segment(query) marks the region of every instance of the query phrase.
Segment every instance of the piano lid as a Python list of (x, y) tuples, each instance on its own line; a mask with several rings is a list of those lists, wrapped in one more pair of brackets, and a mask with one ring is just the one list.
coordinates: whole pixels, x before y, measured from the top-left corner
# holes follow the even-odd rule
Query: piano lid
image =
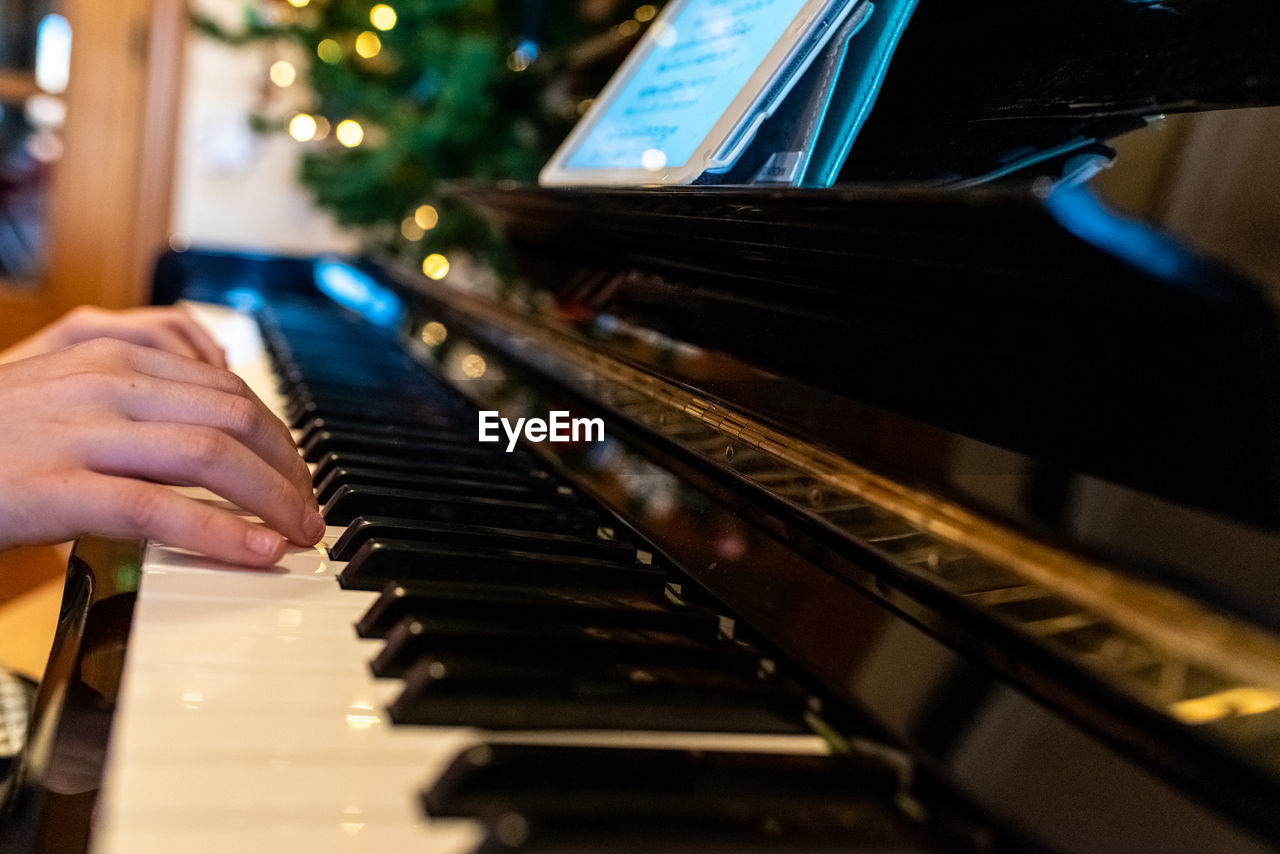
[(900, 177), (962, 178), (994, 171), (1033, 152), (1112, 138), (1140, 125), (1144, 118), (1166, 113), (1280, 104), (1280, 6), (1269, 0), (1086, 0), (1079, 2), (1005, 0), (975, 4), (922, 1), (899, 46), (875, 108), (842, 173), (842, 180)]
[(1143, 116), (1169, 112), (1272, 104), (1280, 100), (1280, 56), (1274, 48), (1280, 35), (1280, 9), (1271, 0), (1087, 0), (1083, 2), (996, 0), (979, 4), (922, 2), (901, 42), (877, 108), (880, 126), (914, 127), (1038, 118), (1078, 118), (1125, 114)]

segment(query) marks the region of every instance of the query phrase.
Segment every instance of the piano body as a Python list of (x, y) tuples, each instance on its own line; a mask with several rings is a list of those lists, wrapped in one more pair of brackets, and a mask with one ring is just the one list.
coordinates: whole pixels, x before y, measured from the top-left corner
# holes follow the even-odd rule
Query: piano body
[[(1103, 138), (1164, 110), (1280, 102), (1276, 11), (1262, 3), (1102, 3), (1066, 18), (1061, 40), (1029, 48), (1030, 4), (997, 3), (982, 11), (922, 3), (844, 183), (826, 191), (739, 188), (587, 191), (460, 185), (456, 196), (484, 210), (504, 235), (521, 276), (516, 284), (462, 263), (437, 283), (391, 256), (307, 259), (195, 250), (161, 259), (156, 300), (191, 299), (228, 345), (234, 368), (291, 424), (310, 463), (330, 528), (324, 542), (264, 574), (217, 566), (162, 545), (86, 539), (77, 545), (8, 844), (34, 851), (834, 852), (839, 851), (1269, 851), (1280, 847), (1280, 346), (1275, 303), (1266, 288), (1150, 229), (1107, 213), (1081, 185), (1049, 179), (1096, 163)], [(480, 410), (514, 421), (557, 413), (603, 422), (603, 438), (483, 444), (476, 440)], [(954, 185), (1004, 163), (1017, 176), (965, 190)], [(957, 63), (953, 91), (931, 84), (938, 56)], [(1215, 71), (1189, 61), (1235, 44)], [(1025, 173), (1027, 145), (1053, 154)]]

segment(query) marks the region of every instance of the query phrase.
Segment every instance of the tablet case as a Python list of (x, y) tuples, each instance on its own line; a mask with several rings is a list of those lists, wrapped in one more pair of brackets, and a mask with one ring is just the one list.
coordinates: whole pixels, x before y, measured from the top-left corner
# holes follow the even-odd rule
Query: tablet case
[(866, 0), (850, 13), (823, 51), (761, 127), (738, 160), (726, 172), (702, 174), (694, 184), (765, 184), (805, 187), (827, 187), (833, 183), (875, 101), (896, 46), (916, 6), (916, 0)]

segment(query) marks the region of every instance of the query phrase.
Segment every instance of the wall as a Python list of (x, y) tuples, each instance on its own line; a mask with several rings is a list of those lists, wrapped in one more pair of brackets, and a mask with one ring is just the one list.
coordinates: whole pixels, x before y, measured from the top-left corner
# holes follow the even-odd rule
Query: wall
[[(187, 40), (172, 223), (177, 242), (189, 241), (193, 245), (241, 247), (302, 254), (324, 251), (349, 251), (357, 245), (353, 235), (336, 227), (331, 217), (316, 209), (294, 178), (301, 145), (282, 133), (258, 137), (248, 128), (248, 116), (266, 82), (269, 64), (286, 55), (282, 50), (262, 45), (233, 48), (190, 32)], [(242, 0), (201, 0), (192, 6), (234, 26), (242, 14)], [(281, 109), (290, 103), (305, 109), (305, 87), (300, 81), (288, 90), (275, 90), (272, 108)]]
[(1165, 228), (1201, 252), (1222, 258), (1244, 273), (1270, 285), (1280, 302), (1280, 106), (1171, 116), (1167, 120), (1117, 140), (1116, 166), (1098, 176), (1097, 185), (1105, 197), (1120, 209)]

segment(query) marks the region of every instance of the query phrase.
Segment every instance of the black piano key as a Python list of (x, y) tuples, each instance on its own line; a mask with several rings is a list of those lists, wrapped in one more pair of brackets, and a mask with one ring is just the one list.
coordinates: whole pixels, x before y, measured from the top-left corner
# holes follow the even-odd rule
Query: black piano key
[(432, 817), (471, 817), (486, 820), (489, 834), (480, 851), (557, 852), (561, 854), (684, 852), (691, 854), (760, 852), (770, 854), (846, 854), (850, 852), (972, 852), (981, 848), (974, 837), (946, 823), (933, 822), (927, 828), (903, 813), (895, 800), (903, 785), (897, 768), (876, 758), (700, 751), (606, 748), (491, 743), (475, 746), (458, 756), (422, 797), (424, 810)]
[(327, 417), (351, 421), (353, 414), (358, 413), (361, 420), (392, 424), (407, 428), (427, 426), (452, 426), (458, 429), (466, 425), (465, 412), (447, 407), (429, 397), (405, 394), (398, 390), (366, 389), (363, 401), (349, 400), (346, 396), (318, 392), (310, 385), (298, 384), (281, 390), (284, 411), (291, 415), (306, 410), (314, 417)]
[(715, 613), (701, 608), (677, 605), (660, 596), (555, 591), (538, 587), (504, 587), (458, 584), (419, 583), (389, 584), (356, 625), (357, 633), (364, 638), (383, 638), (391, 627), (406, 617), (422, 619), (437, 617), (481, 617), (501, 622), (557, 623), (575, 625), (595, 625), (680, 632), (688, 636), (710, 640), (719, 634), (720, 618)]
[(656, 665), (639, 667), (614, 662), (519, 659), (507, 664), (486, 657), (442, 654), (419, 661), (407, 672), (405, 689), (389, 707), (390, 718), (397, 724), (469, 726), (499, 730), (600, 729), (710, 732), (803, 733), (806, 696), (797, 686), (776, 678), (750, 678), (710, 669)]
[(322, 510), (329, 525), (348, 525), (359, 516), (381, 516), (432, 521), (444, 521), (524, 529), (594, 534), (599, 525), (597, 517), (588, 511), (572, 505), (480, 497), (379, 487), (342, 485)]
[(287, 403), (284, 408), (285, 420), (293, 429), (301, 429), (310, 418), (332, 416), (340, 417), (354, 410), (361, 412), (364, 417), (386, 422), (411, 426), (422, 419), (438, 417), (440, 406), (403, 402), (390, 402), (366, 399), (362, 404), (330, 399), (322, 402), (311, 399)]
[(392, 456), (335, 452), (326, 455), (315, 463), (313, 482), (319, 484), (334, 470), (340, 468), (359, 468), (407, 474), (421, 473), (429, 476), (456, 477), (462, 479), (481, 479), (495, 483), (508, 483), (540, 488), (546, 491), (557, 491), (558, 485), (543, 470), (531, 467), (524, 469), (518, 463), (508, 470), (496, 469), (488, 465), (475, 465), (449, 460), (421, 459), (405, 459)]
[(475, 445), (474, 429), (463, 429), (453, 422), (443, 421), (439, 425), (419, 424), (411, 426), (381, 424), (361, 425), (358, 421), (340, 420), (325, 415), (311, 419), (301, 429), (297, 444), (304, 449), (321, 440), (322, 436), (336, 437), (360, 435), (382, 440), (397, 440), (422, 443), (426, 445)]
[(280, 361), (300, 370), (306, 376), (317, 377), (331, 375), (337, 377), (374, 372), (384, 376), (397, 376), (404, 375), (421, 377), (421, 369), (405, 355), (393, 349), (369, 347), (367, 342), (350, 339), (346, 341), (325, 341), (323, 348), (313, 348), (302, 342), (290, 342), (288, 354), (280, 352)]
[(358, 369), (381, 368), (389, 373), (405, 369), (404, 356), (393, 350), (369, 346), (369, 341), (361, 342), (355, 336), (332, 332), (328, 333), (330, 337), (323, 343), (323, 350), (309, 346), (305, 341), (288, 340), (276, 330), (269, 330), (266, 337), (269, 352), (274, 362), (282, 368), (300, 368), (310, 373), (328, 370), (341, 370), (334, 365), (349, 365)]
[(324, 479), (316, 484), (317, 501), (325, 505), (343, 485), (382, 487), (436, 493), (442, 493), (515, 500), (533, 501), (549, 504), (570, 504), (575, 502), (572, 492), (567, 489), (563, 492), (546, 489), (544, 483), (532, 480), (528, 483), (492, 482), (482, 477), (461, 478), (453, 474), (444, 476), (418, 473), (395, 472), (377, 469), (344, 468), (332, 468)]
[(358, 402), (398, 402), (419, 401), (438, 407), (457, 401), (456, 396), (442, 388), (425, 374), (377, 369), (373, 375), (360, 376), (357, 372), (346, 376), (336, 374), (327, 376), (313, 371), (310, 367), (301, 367), (291, 360), (282, 360), (281, 389), (289, 391), (304, 390), (316, 399), (329, 399), (355, 405), (348, 411), (359, 412)]
[(479, 446), (470, 438), (444, 439), (440, 438), (429, 440), (357, 433), (338, 432), (324, 430), (315, 432), (301, 448), (304, 458), (309, 462), (315, 462), (330, 452), (341, 451), (399, 456), (407, 458), (439, 457), (465, 459), (473, 461), (498, 459), (495, 465), (501, 467), (506, 459), (524, 461), (524, 453), (517, 451), (507, 454), (497, 446)]
[(570, 817), (509, 812), (486, 822), (486, 837), (470, 854), (692, 854), (977, 854), (986, 847), (963, 836), (950, 836), (916, 825), (893, 806), (877, 799), (853, 804), (796, 806), (792, 808), (764, 807), (751, 813), (699, 815), (686, 818), (647, 818), (626, 813)]
[(429, 544), (409, 541), (373, 539), (363, 544), (339, 575), (339, 582), (347, 589), (382, 590), (388, 582), (433, 581), (516, 586), (533, 584), (563, 590), (640, 592), (655, 595), (665, 587), (666, 575), (662, 570), (651, 566), (603, 561), (591, 558), (551, 555), (466, 545), (457, 546)]
[(297, 442), (300, 446), (311, 440), (313, 434), (323, 431), (342, 433), (358, 432), (370, 435), (393, 436), (430, 441), (437, 439), (447, 439), (453, 441), (474, 440), (475, 425), (466, 425), (467, 430), (453, 418), (424, 419), (411, 424), (400, 424), (357, 417), (314, 416), (299, 428), (300, 433)]
[(406, 354), (391, 348), (380, 348), (360, 347), (358, 341), (347, 344), (338, 342), (332, 351), (291, 344), (286, 360), (309, 377), (343, 382), (345, 378), (370, 376), (376, 381), (380, 376), (388, 379), (381, 384), (387, 385), (402, 377), (413, 378), (420, 382), (423, 375), (421, 369)]
[(840, 805), (876, 796), (891, 800), (901, 787), (900, 768), (876, 757), (784, 754), (500, 743), (476, 745), (457, 756), (423, 795), (423, 808), (432, 817), (491, 817), (514, 811), (546, 815), (642, 814), (656, 819), (773, 807), (781, 804)]
[(407, 406), (438, 414), (457, 410), (459, 404), (455, 396), (445, 391), (435, 384), (427, 382), (425, 375), (418, 375), (390, 383), (367, 382), (347, 383), (309, 380), (293, 384), (290, 390), (299, 400), (308, 399), (342, 406), (345, 413), (364, 412), (367, 407), (394, 407)]
[(329, 551), (334, 560), (350, 560), (364, 543), (372, 539), (392, 539), (439, 544), (470, 544), (483, 547), (500, 547), (513, 550), (570, 556), (590, 557), (625, 564), (640, 562), (636, 547), (629, 543), (592, 537), (579, 537), (549, 532), (521, 530), (468, 524), (438, 523), (382, 517), (359, 517), (351, 523)]
[(444, 401), (439, 391), (424, 384), (422, 375), (399, 367), (374, 365), (351, 365), (335, 371), (323, 371), (309, 365), (300, 365), (294, 360), (281, 365), (278, 388), (287, 394), (308, 388), (316, 398), (335, 397), (349, 397), (363, 392), (367, 394), (377, 393), (381, 396), (410, 396), (435, 403)]
[(488, 618), (423, 618), (407, 617), (388, 631), (385, 644), (371, 663), (371, 671), (380, 678), (397, 678), (421, 658), (448, 653), (497, 656), (508, 663), (523, 659), (583, 661), (599, 659), (639, 666), (652, 664), (703, 667), (750, 676), (760, 670), (760, 653), (734, 641), (720, 639), (706, 640), (669, 632), (642, 629), (520, 622), (500, 623)]

